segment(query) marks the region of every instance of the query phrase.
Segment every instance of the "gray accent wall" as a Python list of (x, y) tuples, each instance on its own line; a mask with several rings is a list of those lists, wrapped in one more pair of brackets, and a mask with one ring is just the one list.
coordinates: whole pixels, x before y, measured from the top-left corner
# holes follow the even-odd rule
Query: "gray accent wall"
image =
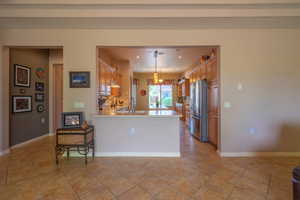
[[(49, 133), (49, 50), (43, 49), (29, 49), (12, 48), (10, 51), (10, 105), (10, 146), (12, 146)], [(14, 64), (22, 65), (31, 68), (31, 84), (30, 88), (18, 87), (14, 85)], [(12, 113), (12, 96), (15, 95), (32, 96), (32, 112), (18, 113)], [(35, 72), (37, 68), (41, 67), (45, 69), (45, 79), (39, 79)], [(44, 92), (40, 92), (35, 90), (35, 82), (44, 82), (45, 87)], [(44, 93), (44, 102), (35, 102), (35, 93)], [(43, 104), (45, 109), (44, 112), (37, 112), (37, 104)], [(24, 89), (25, 91), (22, 95), (20, 89)]]

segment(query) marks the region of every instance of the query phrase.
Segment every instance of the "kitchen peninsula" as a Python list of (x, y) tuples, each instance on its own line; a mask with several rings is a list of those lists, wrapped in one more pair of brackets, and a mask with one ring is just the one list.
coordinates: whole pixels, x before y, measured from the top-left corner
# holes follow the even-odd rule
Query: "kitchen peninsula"
[(121, 156), (152, 157), (180, 157), (180, 124), (179, 120), (180, 116), (175, 111), (169, 110), (156, 110), (154, 111), (119, 112), (103, 113), (94, 115), (93, 122), (96, 131), (95, 134), (96, 156), (106, 157)]

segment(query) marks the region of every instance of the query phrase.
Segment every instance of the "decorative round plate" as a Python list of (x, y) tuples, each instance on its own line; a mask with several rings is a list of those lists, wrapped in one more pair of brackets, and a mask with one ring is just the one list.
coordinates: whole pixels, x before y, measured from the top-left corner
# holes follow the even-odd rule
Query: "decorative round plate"
[(44, 112), (44, 106), (40, 104), (41, 105), (37, 105), (37, 112)]
[(37, 69), (36, 67), (35, 73), (38, 78), (42, 80), (44, 80), (46, 76), (46, 72), (44, 68), (40, 67), (38, 67)]

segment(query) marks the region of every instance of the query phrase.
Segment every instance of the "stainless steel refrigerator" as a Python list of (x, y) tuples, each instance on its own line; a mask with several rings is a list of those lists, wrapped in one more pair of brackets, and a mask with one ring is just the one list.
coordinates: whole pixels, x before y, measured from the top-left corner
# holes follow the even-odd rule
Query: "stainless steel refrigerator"
[(208, 142), (208, 86), (206, 81), (204, 80), (200, 80), (191, 84), (190, 89), (190, 107), (191, 111), (190, 124), (190, 132), (193, 136), (197, 138), (202, 142)]

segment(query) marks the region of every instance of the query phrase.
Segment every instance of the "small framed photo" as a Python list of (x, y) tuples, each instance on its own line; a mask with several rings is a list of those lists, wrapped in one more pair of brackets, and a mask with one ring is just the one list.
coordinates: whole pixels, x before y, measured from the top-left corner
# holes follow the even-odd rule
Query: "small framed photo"
[(90, 72), (70, 72), (70, 88), (90, 88)]
[(44, 94), (42, 93), (35, 93), (35, 101), (38, 102), (44, 102)]
[(42, 91), (40, 92), (44, 91), (44, 83), (42, 82), (36, 82), (35, 85), (35, 90), (38, 91)]
[(30, 112), (32, 111), (32, 97), (30, 96), (12, 96), (12, 99), (13, 113), (17, 113)]
[(83, 120), (83, 113), (81, 112), (65, 112), (63, 113), (62, 114), (62, 127), (65, 128), (77, 128), (81, 127)]
[(28, 67), (16, 64), (14, 66), (14, 85), (20, 87), (25, 87), (30, 88), (31, 80), (31, 69)]

